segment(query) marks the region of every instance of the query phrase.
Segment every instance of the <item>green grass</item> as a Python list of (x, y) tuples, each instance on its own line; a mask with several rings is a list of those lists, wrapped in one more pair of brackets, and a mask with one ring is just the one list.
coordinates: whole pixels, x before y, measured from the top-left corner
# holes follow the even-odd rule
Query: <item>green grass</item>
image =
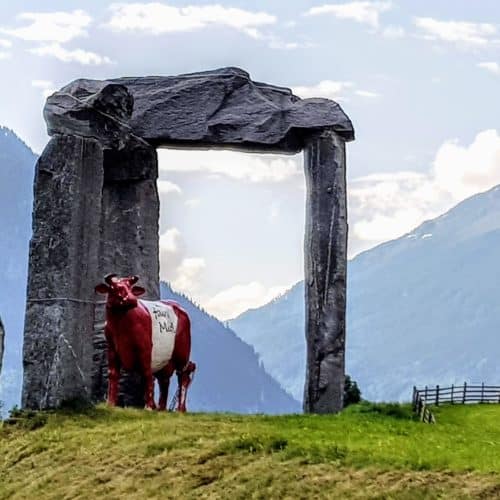
[(435, 410), (438, 423), (434, 425), (423, 424), (415, 420), (408, 406), (363, 404), (353, 406), (336, 416), (295, 415), (274, 417), (224, 414), (170, 414), (128, 409), (110, 409), (103, 406), (81, 412), (34, 413), (20, 416), (0, 429), (0, 499), (17, 498), (295, 498), (500, 498), (500, 405), (443, 406)]

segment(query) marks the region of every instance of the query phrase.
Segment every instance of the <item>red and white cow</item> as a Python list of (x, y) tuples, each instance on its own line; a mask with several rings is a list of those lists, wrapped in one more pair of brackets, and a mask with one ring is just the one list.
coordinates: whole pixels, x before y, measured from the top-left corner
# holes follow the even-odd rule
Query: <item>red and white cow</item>
[(107, 294), (105, 335), (107, 340), (108, 364), (108, 404), (114, 407), (117, 403), (120, 369), (130, 370), (138, 370), (145, 379), (145, 408), (155, 409), (153, 375), (159, 383), (160, 394), (158, 410), (166, 410), (170, 377), (176, 370), (180, 390), (177, 405), (177, 411), (185, 412), (187, 390), (191, 382), (191, 376), (197, 366), (189, 360), (191, 347), (190, 322), (188, 315), (178, 304), (172, 301), (154, 301), (138, 300), (137, 297), (145, 293), (145, 289), (134, 284), (140, 279), (136, 276), (119, 278), (114, 273), (105, 277), (104, 282), (95, 287), (95, 292)]

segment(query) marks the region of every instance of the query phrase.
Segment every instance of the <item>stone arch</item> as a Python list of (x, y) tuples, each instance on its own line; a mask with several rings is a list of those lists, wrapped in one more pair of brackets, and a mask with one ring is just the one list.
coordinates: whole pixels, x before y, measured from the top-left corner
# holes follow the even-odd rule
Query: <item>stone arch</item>
[[(303, 150), (306, 181), (305, 285), (307, 364), (304, 404), (305, 412), (329, 413), (342, 409), (344, 373), (347, 228), (345, 164), (345, 142), (355, 139), (352, 124), (338, 104), (326, 99), (299, 99), (288, 89), (253, 81), (245, 71), (237, 68), (224, 69), (170, 77), (122, 78), (102, 81), (81, 79), (74, 81), (48, 98), (44, 111), (50, 139), (36, 165), (33, 235), (31, 239), (23, 356), (24, 373), (22, 405), (28, 408), (54, 408), (69, 400), (95, 401), (102, 399), (105, 376), (103, 325), (103, 306), (94, 294), (94, 287), (104, 273), (139, 274), (151, 300), (159, 297), (157, 157), (155, 148), (162, 146), (189, 148), (226, 148), (257, 152), (297, 153)], [(133, 382), (124, 392), (130, 403), (134, 401)]]

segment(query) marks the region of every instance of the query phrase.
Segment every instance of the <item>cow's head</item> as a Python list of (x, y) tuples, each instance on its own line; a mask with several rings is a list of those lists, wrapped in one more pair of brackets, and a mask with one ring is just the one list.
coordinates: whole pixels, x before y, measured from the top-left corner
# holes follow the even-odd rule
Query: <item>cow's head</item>
[(145, 288), (134, 285), (140, 279), (136, 276), (118, 278), (116, 274), (109, 274), (104, 278), (104, 282), (96, 286), (95, 290), (97, 293), (108, 294), (107, 307), (117, 309), (130, 309), (137, 306), (137, 297), (145, 293)]

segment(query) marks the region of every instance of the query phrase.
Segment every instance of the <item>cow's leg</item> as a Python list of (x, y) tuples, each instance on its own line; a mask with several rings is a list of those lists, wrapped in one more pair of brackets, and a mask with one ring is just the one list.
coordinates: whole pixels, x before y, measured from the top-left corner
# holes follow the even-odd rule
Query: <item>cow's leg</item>
[(170, 379), (174, 371), (174, 365), (170, 362), (161, 370), (155, 374), (158, 381), (160, 393), (158, 408), (159, 411), (163, 411), (166, 410), (168, 399), (169, 385)]
[(187, 392), (188, 388), (191, 383), (192, 379), (192, 374), (195, 370), (196, 366), (193, 362), (189, 361), (187, 365), (182, 370), (177, 372), (178, 378), (179, 392), (179, 396), (177, 410), (179, 412), (186, 412), (186, 406)]
[(144, 375), (145, 393), (144, 391), (145, 409), (154, 410), (156, 406), (154, 400), (154, 380), (152, 371), (150, 367), (144, 367)]
[(154, 393), (154, 379), (151, 364), (151, 350), (144, 350), (140, 355), (139, 361), (144, 382), (144, 395), (145, 409), (155, 410)]
[(112, 406), (116, 406), (118, 402), (118, 394), (120, 374), (120, 362), (118, 358), (117, 354), (112, 344), (108, 341), (107, 353), (108, 363), (108, 394), (107, 401), (108, 405)]

